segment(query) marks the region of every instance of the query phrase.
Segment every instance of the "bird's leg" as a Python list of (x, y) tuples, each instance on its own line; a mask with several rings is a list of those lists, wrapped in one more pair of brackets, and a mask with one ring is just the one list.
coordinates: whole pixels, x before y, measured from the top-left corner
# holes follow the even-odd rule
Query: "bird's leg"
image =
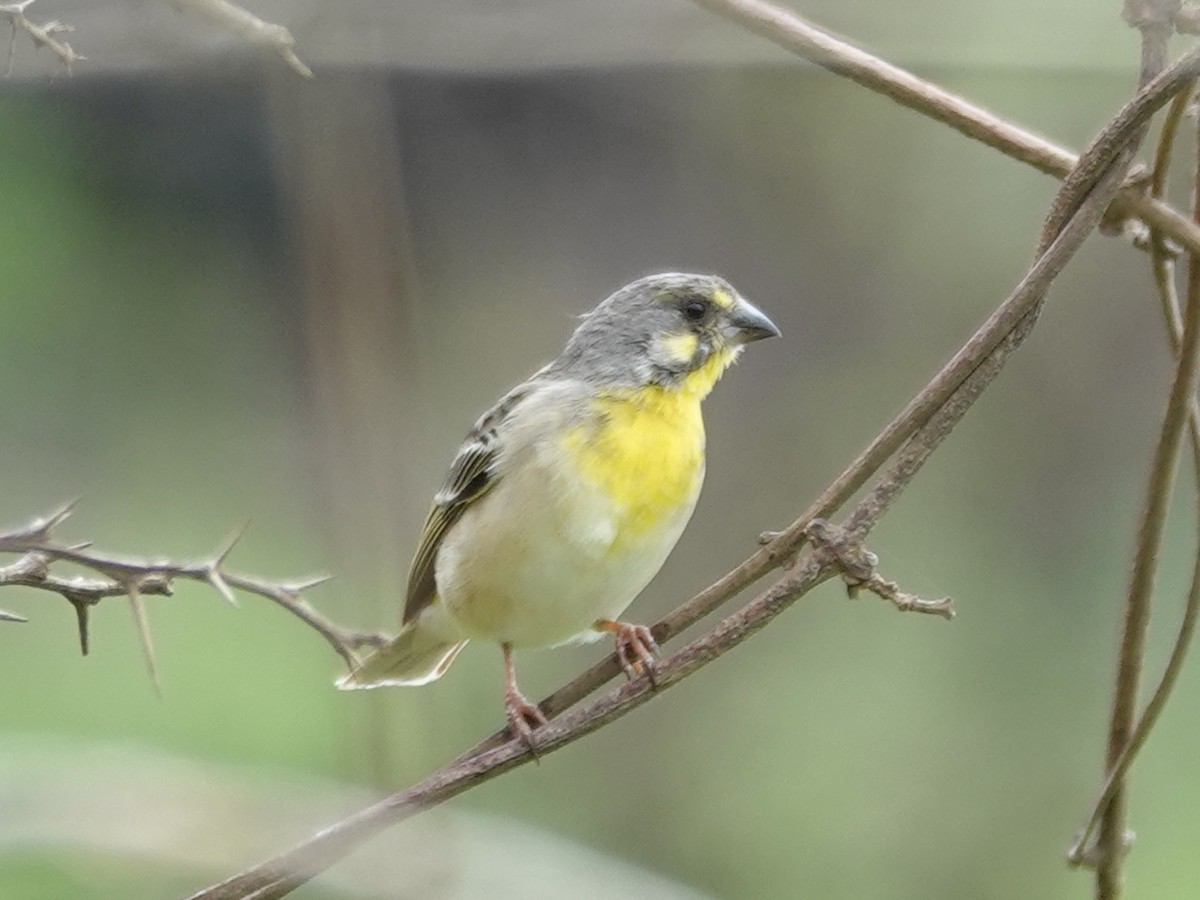
[(660, 651), (651, 631), (647, 626), (600, 618), (593, 626), (598, 630), (610, 632), (615, 636), (617, 656), (623, 670), (629, 679), (633, 680), (644, 672), (649, 679), (652, 687), (656, 687), (655, 674), (655, 656)]
[(533, 730), (549, 722), (537, 705), (532, 703), (522, 694), (517, 685), (512, 655), (512, 646), (508, 643), (502, 643), (501, 647), (503, 655), (505, 671), (505, 687), (504, 704), (509, 727), (515, 737), (519, 738), (532, 752), (536, 753)]

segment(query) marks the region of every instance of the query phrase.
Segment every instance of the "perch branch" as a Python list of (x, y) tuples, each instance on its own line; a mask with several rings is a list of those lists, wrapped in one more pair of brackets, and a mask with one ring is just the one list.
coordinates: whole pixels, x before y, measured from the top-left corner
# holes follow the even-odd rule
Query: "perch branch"
[[(1178, 90), (1183, 79), (1200, 72), (1200, 51), (1193, 51), (1143, 91), (1114, 118), (1080, 160), (1085, 175), (1067, 179), (1059, 192), (1063, 200), (1054, 207), (1065, 220), (1060, 226), (1055, 215), (1048, 221), (1044, 251), (1012, 294), (946, 366), (796, 522), (710, 588), (688, 601), (655, 626), (655, 638), (660, 641), (689, 625), (767, 571), (793, 560), (818, 515), (841, 504), (890, 458), (890, 468), (855, 509), (841, 531), (842, 541), (861, 541), (1027, 336), (1049, 285), (1097, 223), (1119, 189), (1148, 117)], [(394, 795), (326, 829), (286, 853), (194, 894), (190, 900), (224, 900), (252, 897), (264, 900), (285, 896), (381, 829), (441, 802), (531, 759), (525, 744), (498, 733), (416, 785)], [(811, 553), (796, 570), (663, 662), (655, 678), (661, 690), (669, 687), (765, 626), (778, 613), (838, 570), (829, 557)], [(645, 702), (652, 695), (644, 678), (617, 688), (581, 708), (555, 719), (537, 732), (539, 753), (553, 752)], [(619, 671), (615, 657), (609, 657), (542, 702), (541, 709), (551, 716), (597, 688)]]

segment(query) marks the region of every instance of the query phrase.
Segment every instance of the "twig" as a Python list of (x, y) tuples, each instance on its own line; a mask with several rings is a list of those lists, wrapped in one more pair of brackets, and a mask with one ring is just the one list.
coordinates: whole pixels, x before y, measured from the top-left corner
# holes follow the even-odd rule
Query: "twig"
[[(1174, 248), (1169, 246), (1163, 233), (1154, 228), (1150, 231), (1150, 248), (1152, 272), (1172, 352), (1177, 355), (1182, 337), (1182, 319), (1174, 279)], [(1164, 195), (1171, 156), (1179, 125), (1183, 118), (1195, 87), (1195, 81), (1175, 97), (1164, 119), (1149, 186), (1150, 196), (1160, 200)], [(1200, 425), (1195, 415), (1191, 419), (1197, 460), (1200, 460)]]
[[(1064, 225), (1011, 296), (965, 346), (804, 515), (766, 547), (654, 627), (658, 641), (697, 619), (746, 584), (794, 557), (818, 512), (842, 503), (895, 453), (888, 471), (848, 518), (843, 530), (846, 540), (861, 541), (1025, 338), (1049, 284), (1100, 219), (1121, 184), (1135, 145), (1144, 133), (1146, 119), (1178, 89), (1181, 77), (1194, 77), (1200, 69), (1200, 50), (1190, 53), (1165, 76), (1143, 91), (1108, 125), (1081, 160), (1087, 177), (1067, 179), (1059, 193), (1067, 197), (1056, 209), (1071, 210)], [(400, 792), (328, 828), (284, 854), (192, 895), (191, 900), (230, 900), (251, 897), (267, 900), (284, 896), (376, 832), (530, 760), (526, 746), (497, 734), (408, 790)], [(799, 567), (706, 634), (671, 656), (658, 669), (659, 688), (667, 688), (765, 626), (773, 617), (837, 569), (826, 558), (810, 555)], [(538, 732), (539, 753), (553, 752), (650, 699), (647, 680), (639, 680), (616, 689), (582, 708), (554, 720)], [(615, 657), (609, 657), (542, 702), (541, 708), (550, 715), (594, 689), (618, 671)]]
[(260, 19), (241, 6), (226, 0), (169, 0), (175, 7), (186, 14), (194, 13), (223, 29), (253, 44), (274, 50), (295, 72), (305, 78), (313, 78), (312, 70), (295, 54), (296, 39), (286, 27)]
[(51, 21), (40, 24), (31, 21), (23, 14), (35, 0), (22, 0), (16, 3), (0, 3), (0, 15), (6, 16), (9, 20), (12, 32), (6, 66), (6, 76), (12, 76), (15, 46), (17, 31), (23, 31), (29, 35), (36, 48), (46, 47), (58, 56), (69, 74), (72, 73), (73, 63), (87, 59), (79, 54), (68, 43), (57, 38), (56, 35), (73, 32), (73, 27), (58, 21)]
[[(693, 0), (698, 5), (735, 22), (788, 51), (817, 64), (864, 87), (946, 125), (967, 136), (1054, 177), (1062, 178), (1076, 166), (1077, 159), (1067, 150), (1009, 122), (955, 94), (841, 40), (786, 9), (761, 0)], [(1189, 250), (1200, 253), (1200, 227), (1164, 202), (1146, 196), (1139, 179), (1124, 187), (1115, 204), (1124, 215), (1136, 215), (1151, 227), (1158, 229)]]
[(883, 578), (876, 570), (878, 556), (863, 547), (860, 539), (854, 538), (822, 519), (814, 519), (805, 530), (805, 535), (814, 548), (824, 552), (838, 568), (846, 585), (848, 596), (854, 600), (864, 589), (889, 602), (899, 611), (934, 615), (950, 621), (956, 616), (951, 598), (929, 600), (901, 591), (897, 583)]
[[(127, 596), (135, 604), (147, 595), (171, 595), (176, 579), (208, 584), (230, 603), (234, 603), (233, 589), (267, 598), (297, 617), (322, 636), (348, 665), (354, 665), (354, 650), (384, 643), (384, 635), (345, 629), (322, 616), (303, 599), (303, 593), (328, 580), (326, 575), (293, 582), (277, 582), (231, 573), (223, 567), (241, 532), (210, 558), (196, 562), (132, 560), (99, 553), (86, 545), (63, 545), (53, 540), (53, 531), (70, 515), (73, 504), (13, 532), (0, 534), (0, 553), (24, 554), (16, 563), (0, 569), (0, 587), (15, 584), (57, 593), (73, 604), (80, 615), (80, 644), (87, 653), (87, 608), (110, 596)], [(71, 563), (98, 574), (103, 578), (62, 578), (49, 571), (54, 562)], [(153, 673), (152, 651), (147, 650), (147, 663)]]
[[(1190, 399), (1195, 393), (1200, 335), (1200, 258), (1193, 253), (1189, 266), (1188, 297), (1178, 361), (1152, 464), (1139, 526), (1125, 611), (1106, 756), (1107, 769), (1114, 774), (1133, 737), (1151, 601), (1161, 545)], [(1081, 841), (1075, 849), (1075, 859), (1086, 859), (1097, 867), (1097, 900), (1117, 900), (1122, 893), (1123, 861), (1131, 839), (1126, 829), (1127, 801), (1122, 779), (1115, 778), (1101, 820), (1095, 849)], [(1167, 42), (1173, 30), (1172, 18), (1179, 4), (1170, 0), (1126, 0), (1125, 17), (1141, 30), (1143, 51), (1142, 82), (1146, 82), (1166, 64)], [(1200, 219), (1200, 168), (1197, 172), (1195, 211)]]
[[(1085, 824), (1066, 855), (1072, 866), (1097, 864), (1098, 855), (1092, 841), (1092, 836), (1115, 791), (1122, 781), (1158, 720), (1178, 680), (1200, 616), (1200, 550), (1198, 550), (1191, 584), (1178, 631), (1163, 673), (1116, 765), (1110, 768), (1098, 796), (1092, 804)], [(1173, 352), (1178, 356), (1182, 339), (1182, 320), (1174, 285), (1172, 258), (1161, 234), (1151, 231), (1152, 267), (1169, 340)], [(1171, 152), (1179, 123), (1189, 102), (1193, 86), (1176, 96), (1164, 121), (1151, 182), (1151, 195), (1161, 196), (1164, 190)], [(1200, 485), (1200, 408), (1193, 397), (1189, 402), (1188, 421), (1196, 483)], [(1200, 491), (1197, 495), (1197, 516), (1200, 521)]]

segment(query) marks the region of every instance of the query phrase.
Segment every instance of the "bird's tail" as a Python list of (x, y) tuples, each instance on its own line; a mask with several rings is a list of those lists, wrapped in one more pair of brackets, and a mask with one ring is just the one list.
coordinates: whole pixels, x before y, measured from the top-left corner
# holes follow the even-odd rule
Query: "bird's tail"
[(467, 642), (466, 640), (450, 641), (430, 633), (430, 629), (421, 627), (418, 619), (405, 624), (398, 635), (385, 645), (373, 651), (352, 671), (337, 682), (339, 688), (345, 690), (371, 688), (393, 685), (415, 686), (425, 684), (442, 676)]

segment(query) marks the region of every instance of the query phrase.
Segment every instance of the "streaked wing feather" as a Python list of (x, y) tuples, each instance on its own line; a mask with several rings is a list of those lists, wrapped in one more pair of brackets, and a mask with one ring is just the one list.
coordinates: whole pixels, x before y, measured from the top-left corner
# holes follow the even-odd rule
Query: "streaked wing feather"
[(435, 562), (443, 538), (469, 505), (484, 495), (498, 480), (494, 465), (499, 455), (497, 429), (534, 387), (527, 381), (505, 396), (476, 423), (452, 463), (442, 487), (435, 496), (409, 573), (403, 622), (408, 623), (433, 601), (436, 595)]

